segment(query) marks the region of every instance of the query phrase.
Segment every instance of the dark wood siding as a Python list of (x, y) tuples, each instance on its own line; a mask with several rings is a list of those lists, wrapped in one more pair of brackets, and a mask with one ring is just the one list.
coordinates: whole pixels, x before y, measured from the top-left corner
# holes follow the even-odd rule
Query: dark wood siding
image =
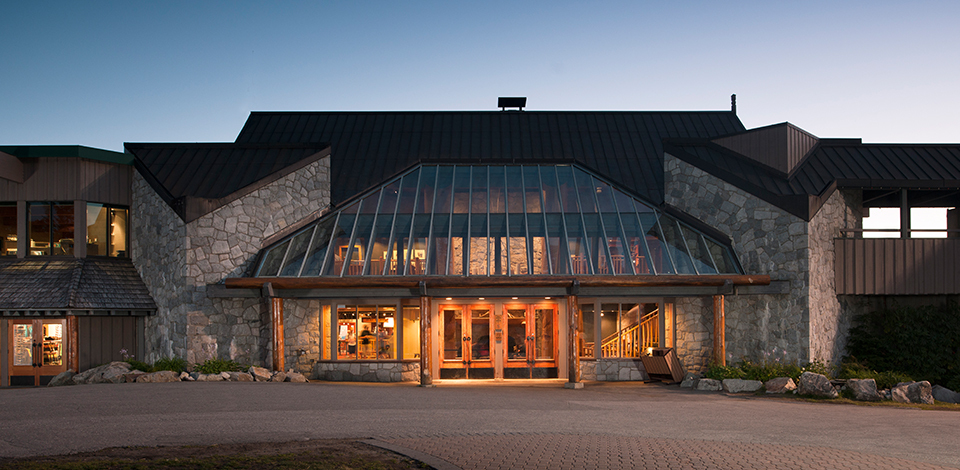
[(25, 179), (22, 184), (0, 178), (0, 200), (11, 201), (19, 200), (36, 201), (64, 201), (81, 200), (128, 206), (131, 204), (132, 178), (133, 166), (76, 158), (23, 158)]
[(130, 358), (143, 359), (137, 355), (138, 351), (137, 317), (129, 316), (117, 317), (92, 316), (88, 317), (79, 317), (79, 332), (78, 336), (79, 356), (79, 367), (81, 371), (103, 364), (124, 359), (121, 350), (125, 349)]
[(816, 145), (818, 138), (794, 126), (787, 124), (781, 124), (749, 131), (736, 135), (715, 139), (716, 143), (784, 173), (788, 173), (794, 169), (808, 152)]
[(836, 259), (835, 273), (837, 295), (935, 295), (960, 293), (960, 276), (955, 272), (960, 265), (960, 239), (835, 239)]

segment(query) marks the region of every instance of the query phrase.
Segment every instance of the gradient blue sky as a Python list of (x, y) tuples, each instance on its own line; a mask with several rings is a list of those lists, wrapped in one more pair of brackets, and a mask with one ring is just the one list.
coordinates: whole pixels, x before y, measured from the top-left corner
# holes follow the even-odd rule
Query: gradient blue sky
[(528, 96), (528, 110), (729, 110), (729, 94), (738, 94), (738, 114), (748, 128), (789, 121), (821, 137), (861, 137), (867, 142), (960, 142), (960, 2), (762, 2), (725, 5), (721, 2), (344, 2), (26, 2), (4, 1), (0, 7), (4, 25), (0, 51), (4, 69), (0, 76), (0, 144), (79, 144), (122, 151), (122, 142), (232, 141), (252, 110), (494, 110), (497, 96)]

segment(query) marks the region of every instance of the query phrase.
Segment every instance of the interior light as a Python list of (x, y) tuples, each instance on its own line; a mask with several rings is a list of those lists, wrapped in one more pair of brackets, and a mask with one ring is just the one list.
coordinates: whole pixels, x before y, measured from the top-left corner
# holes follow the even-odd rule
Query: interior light
[(517, 300), (519, 298), (517, 297), (512, 297), (513, 300)]
[(547, 300), (549, 300), (552, 298), (548, 296), (549, 297), (543, 297)]
[(385, 322), (384, 325), (385, 328), (393, 328), (394, 326), (394, 318), (392, 317), (388, 317)]
[(479, 297), (478, 300), (485, 300), (485, 298), (483, 297)]
[(446, 300), (452, 300), (452, 297), (446, 297), (445, 301)]

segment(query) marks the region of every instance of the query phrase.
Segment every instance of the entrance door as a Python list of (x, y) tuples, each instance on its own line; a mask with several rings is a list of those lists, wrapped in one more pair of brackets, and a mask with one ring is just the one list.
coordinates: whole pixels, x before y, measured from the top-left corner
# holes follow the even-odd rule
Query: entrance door
[(557, 337), (558, 333), (556, 304), (537, 304), (531, 305), (509, 304), (504, 306), (503, 313), (507, 327), (507, 339), (503, 344), (504, 369), (502, 377), (509, 379), (558, 378), (557, 357)]
[(9, 360), (9, 385), (14, 386), (29, 386), (46, 385), (56, 375), (66, 370), (64, 333), (66, 329), (66, 320), (22, 320), (9, 320), (8, 356)]
[(441, 305), (439, 309), (442, 335), (441, 345), (440, 379), (466, 378), (475, 379), (494, 379), (494, 362), (492, 353), (490, 333), (492, 329), (493, 305)]

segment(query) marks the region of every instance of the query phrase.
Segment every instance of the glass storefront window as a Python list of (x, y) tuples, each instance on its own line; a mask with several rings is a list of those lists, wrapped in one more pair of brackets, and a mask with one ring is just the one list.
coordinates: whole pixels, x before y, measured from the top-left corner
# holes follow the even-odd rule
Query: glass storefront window
[(337, 360), (387, 360), (396, 359), (397, 344), (396, 327), (396, 307), (380, 305), (337, 305), (337, 327), (336, 331), (337, 353)]
[(49, 203), (28, 203), (29, 222), (28, 227), (30, 245), (27, 250), (29, 255), (73, 255), (74, 249), (74, 213), (73, 204)]
[(98, 256), (125, 257), (127, 252), (128, 210), (94, 203), (87, 203), (87, 226), (86, 247), (88, 256)]
[(17, 256), (17, 208), (16, 204), (5, 204), (0, 204), (0, 256)]
[[(659, 336), (660, 320), (658, 303), (603, 303), (601, 307), (601, 333), (600, 337), (601, 345), (601, 357), (607, 358), (619, 357), (634, 358), (650, 354), (652, 348), (660, 346)], [(591, 315), (593, 310), (592, 304), (584, 304), (581, 308), (585, 311), (589, 309)], [(593, 337), (587, 335), (585, 323), (584, 342), (589, 341)]]
[(594, 306), (591, 302), (590, 304), (581, 304), (582, 332), (580, 339), (579, 353), (581, 358), (595, 358), (595, 347), (596, 343), (595, 332), (595, 313)]
[(402, 338), (403, 348), (402, 359), (418, 359), (420, 356), (420, 308), (417, 306), (402, 306)]
[(575, 165), (421, 165), (348, 203), (346, 207), (314, 222), (316, 235), (309, 239), (310, 226), (264, 249), (256, 276), (331, 276), (432, 275), (465, 276), (587, 275), (730, 274), (741, 272), (731, 248)]

